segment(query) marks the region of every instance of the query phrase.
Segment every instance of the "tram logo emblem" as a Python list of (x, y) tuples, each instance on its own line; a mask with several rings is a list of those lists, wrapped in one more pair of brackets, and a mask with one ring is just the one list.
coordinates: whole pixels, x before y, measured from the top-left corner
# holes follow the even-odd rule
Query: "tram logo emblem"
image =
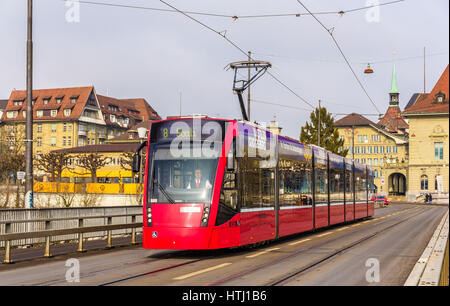
[(312, 154), (311, 149), (307, 146), (305, 144), (304, 149), (304, 156), (306, 160), (310, 160), (312, 156)]
[(158, 232), (154, 231), (152, 233), (152, 238), (157, 238), (157, 233)]

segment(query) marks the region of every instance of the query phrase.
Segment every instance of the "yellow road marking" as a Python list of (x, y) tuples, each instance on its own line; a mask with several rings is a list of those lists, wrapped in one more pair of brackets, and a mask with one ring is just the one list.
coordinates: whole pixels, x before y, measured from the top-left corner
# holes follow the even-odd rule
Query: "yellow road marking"
[(305, 242), (311, 240), (309, 237), (308, 239), (304, 239), (290, 244), (288, 245), (294, 245)]
[(270, 248), (272, 249), (268, 249), (264, 251), (251, 255), (246, 256), (246, 258), (253, 258), (264, 254), (271, 251), (281, 249), (279, 248)]
[(187, 274), (174, 278), (174, 280), (181, 280), (194, 276), (211, 271), (227, 266), (232, 264), (230, 263), (225, 263), (205, 269), (195, 272)]
[(322, 237), (330, 234), (334, 232), (328, 232), (320, 235), (318, 235), (318, 237)]
[(342, 228), (341, 228), (336, 231), (341, 231), (350, 227), (347, 226)]

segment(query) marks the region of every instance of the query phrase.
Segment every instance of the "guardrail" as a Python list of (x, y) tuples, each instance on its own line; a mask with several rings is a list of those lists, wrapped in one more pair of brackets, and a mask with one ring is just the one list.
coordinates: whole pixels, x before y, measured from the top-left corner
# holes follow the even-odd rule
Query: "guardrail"
[(426, 248), (414, 267), (404, 285), (405, 286), (429, 286), (448, 285), (449, 272), (448, 269), (448, 259), (449, 261), (448, 252), (449, 230), (449, 213), (448, 211), (441, 220)]
[(5, 248), (5, 256), (4, 263), (12, 263), (11, 254), (11, 248), (14, 246), (20, 246), (44, 243), (45, 247), (44, 257), (51, 257), (50, 248), (51, 242), (78, 240), (78, 252), (84, 252), (83, 243), (85, 239), (90, 239), (98, 237), (102, 238), (106, 237), (106, 248), (112, 248), (112, 235), (126, 235), (131, 234), (131, 244), (136, 244), (136, 235), (139, 229), (142, 229), (142, 206), (128, 206), (126, 207), (108, 207), (86, 208), (44, 209), (34, 209), (0, 210), (0, 242)]

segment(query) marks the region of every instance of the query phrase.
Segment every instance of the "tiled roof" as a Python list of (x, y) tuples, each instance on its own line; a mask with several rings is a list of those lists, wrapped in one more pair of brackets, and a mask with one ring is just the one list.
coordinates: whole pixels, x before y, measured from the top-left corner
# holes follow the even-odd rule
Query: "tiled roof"
[(379, 120), (378, 125), (383, 127), (386, 131), (393, 133), (397, 133), (399, 129), (404, 130), (409, 128), (409, 126), (406, 122), (401, 116), (401, 111), (399, 107), (397, 106), (390, 106), (384, 116)]
[(57, 150), (51, 151), (57, 153), (99, 153), (122, 152), (134, 152), (138, 147), (141, 143), (107, 143), (109, 144), (89, 145)]
[(376, 125), (375, 123), (361, 115), (356, 113), (352, 113), (336, 121), (334, 125), (338, 127), (341, 126), (359, 126), (372, 125)]
[[(107, 125), (109, 125), (126, 128), (135, 124), (141, 121), (140, 111), (138, 110), (131, 104), (118, 99), (101, 95), (97, 95), (98, 100)], [(130, 119), (128, 125), (125, 125), (118, 122), (111, 122), (111, 115), (113, 115), (117, 118), (121, 117)]]
[(1, 110), (5, 109), (8, 102), (8, 100), (0, 100), (0, 110)]
[(138, 128), (143, 127), (147, 128), (147, 130), (150, 130), (151, 124), (154, 120), (151, 120), (147, 121), (141, 122), (131, 128), (121, 135), (106, 141), (108, 143), (132, 142), (137, 142), (139, 143), (140, 141), (137, 130)]
[[(94, 89), (93, 85), (88, 87), (79, 87), (67, 88), (49, 89), (33, 90), (32, 96), (36, 101), (33, 108), (33, 120), (75, 120), (80, 117), (85, 106), (88, 101), (90, 96)], [(22, 111), (26, 111), (27, 100), (25, 90), (13, 90), (11, 94), (2, 119), (5, 121), (26, 121)], [(60, 109), (55, 117), (53, 117), (44, 113), (44, 116), (38, 118), (36, 114), (37, 110), (45, 110)], [(7, 118), (7, 112), (13, 110), (19, 111), (17, 118)], [(72, 109), (70, 116), (65, 116), (63, 111), (66, 107)], [(71, 103), (71, 97), (77, 97), (78, 95), (77, 103)], [(14, 105), (14, 101), (23, 101), (23, 105)], [(51, 97), (49, 103), (44, 105), (44, 98), (48, 98)], [(58, 97), (63, 99), (59, 105), (56, 101), (57, 96)]]
[(405, 111), (407, 111), (407, 109), (413, 106), (418, 101), (424, 98), (429, 94), (426, 93), (414, 93), (405, 107)]
[(137, 109), (138, 109), (143, 120), (144, 121), (153, 120), (153, 121), (162, 119), (158, 114), (149, 104), (145, 99), (141, 98), (136, 98), (138, 99), (122, 99), (120, 100), (131, 104)]
[[(415, 103), (411, 106), (405, 110), (404, 115), (410, 115), (424, 113), (449, 113), (449, 67), (448, 64), (445, 70), (431, 92), (426, 95), (421, 95)], [(436, 103), (436, 96), (441, 93), (445, 95), (444, 101), (440, 103)]]

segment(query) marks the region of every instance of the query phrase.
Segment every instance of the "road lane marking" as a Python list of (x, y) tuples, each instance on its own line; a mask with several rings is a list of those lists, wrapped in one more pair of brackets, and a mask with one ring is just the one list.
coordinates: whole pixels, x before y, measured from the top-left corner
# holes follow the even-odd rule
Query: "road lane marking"
[(256, 254), (246, 256), (246, 258), (252, 258), (262, 255), (271, 251), (277, 250), (281, 248), (270, 248), (272, 249), (268, 249), (264, 251), (258, 253), (254, 253)]
[(311, 240), (309, 237), (308, 239), (304, 239), (293, 243), (288, 244), (292, 246), (293, 245), (294, 245), (305, 242)]
[(341, 228), (336, 231), (341, 231), (346, 229), (350, 227), (347, 226), (342, 228)]
[(214, 270), (219, 269), (226, 266), (231, 265), (231, 263), (225, 263), (205, 269), (191, 273), (187, 274), (174, 278), (174, 280), (182, 280), (188, 278), (204, 273), (209, 272)]
[(330, 234), (334, 232), (328, 232), (320, 235), (318, 235), (318, 237), (322, 237)]

